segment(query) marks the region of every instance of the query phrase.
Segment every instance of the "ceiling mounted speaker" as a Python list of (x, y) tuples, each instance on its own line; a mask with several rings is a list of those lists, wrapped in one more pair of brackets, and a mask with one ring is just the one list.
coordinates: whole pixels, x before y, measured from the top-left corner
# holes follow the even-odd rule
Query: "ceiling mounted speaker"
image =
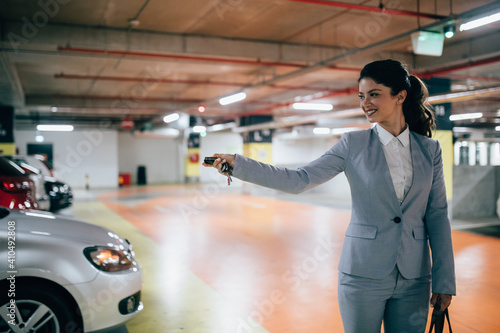
[(437, 56), (441, 56), (442, 54), (444, 42), (444, 36), (441, 32), (423, 31), (419, 31), (411, 34), (413, 50), (414, 53), (420, 55)]

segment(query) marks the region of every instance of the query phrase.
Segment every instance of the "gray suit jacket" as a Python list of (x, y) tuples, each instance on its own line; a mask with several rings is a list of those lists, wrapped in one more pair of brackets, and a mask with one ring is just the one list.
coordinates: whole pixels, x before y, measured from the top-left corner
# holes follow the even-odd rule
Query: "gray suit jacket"
[[(410, 131), (410, 145), (414, 175), (412, 184), (401, 205), (396, 194), (381, 143), (374, 128), (344, 134), (341, 140), (322, 156), (303, 167), (294, 170), (265, 164), (236, 154), (233, 176), (239, 179), (267, 187), (291, 193), (299, 193), (323, 183), (344, 171), (351, 187), (352, 207), (350, 223), (347, 229), (338, 268), (345, 273), (358, 276), (376, 279), (384, 278), (390, 274), (396, 265), (403, 276), (409, 279), (432, 275), (432, 289), (434, 293), (455, 294), (454, 259), (453, 255), (450, 224), (447, 213), (447, 205), (440, 144), (435, 140)], [(430, 247), (432, 251), (432, 265), (431, 262)]]

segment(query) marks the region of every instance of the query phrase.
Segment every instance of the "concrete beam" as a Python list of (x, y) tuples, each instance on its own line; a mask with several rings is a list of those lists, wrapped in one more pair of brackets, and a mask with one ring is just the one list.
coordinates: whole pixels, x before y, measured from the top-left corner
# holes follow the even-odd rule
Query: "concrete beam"
[(24, 95), (23, 88), (18, 75), (17, 71), (15, 67), (10, 61), (8, 56), (4, 52), (0, 52), (0, 104), (4, 105), (8, 105), (16, 107), (22, 107), (25, 103), (24, 99)]
[(3, 47), (21, 51), (26, 48), (33, 49), (33, 47), (48, 50), (54, 50), (59, 46), (69, 46), (73, 47), (142, 52), (177, 54), (187, 54), (205, 56), (262, 59), (277, 61), (306, 63), (317, 62), (347, 50), (338, 47), (275, 42), (271, 41), (259, 41), (243, 39), (214, 37), (204, 36), (117, 29), (98, 27), (89, 27), (54, 24), (47, 24), (28, 35), (27, 23), (7, 20), (3, 22), (3, 28), (0, 39), (3, 43)]

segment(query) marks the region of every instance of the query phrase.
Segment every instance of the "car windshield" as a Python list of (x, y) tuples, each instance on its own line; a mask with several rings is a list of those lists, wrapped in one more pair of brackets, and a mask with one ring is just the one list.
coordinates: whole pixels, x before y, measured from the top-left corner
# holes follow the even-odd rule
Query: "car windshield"
[(14, 177), (21, 176), (25, 176), (26, 174), (22, 169), (22, 168), (13, 162), (3, 157), (0, 157), (0, 176), (10, 176), (8, 177), (16, 176)]

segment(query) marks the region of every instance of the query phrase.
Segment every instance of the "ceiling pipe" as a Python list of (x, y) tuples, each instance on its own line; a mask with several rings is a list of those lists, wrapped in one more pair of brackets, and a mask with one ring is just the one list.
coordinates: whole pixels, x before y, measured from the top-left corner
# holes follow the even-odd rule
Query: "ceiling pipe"
[(103, 95), (83, 95), (61, 94), (54, 94), (53, 97), (59, 98), (78, 99), (82, 99), (87, 100), (91, 99), (102, 100), (108, 100), (125, 101), (132, 100), (135, 102), (139, 101), (160, 102), (166, 102), (189, 103), (199, 103), (202, 101), (198, 99), (178, 98), (168, 98), (146, 97), (111, 96)]
[(258, 130), (279, 128), (288, 127), (299, 125), (307, 123), (316, 122), (319, 118), (324, 119), (329, 119), (342, 118), (353, 117), (363, 115), (363, 111), (359, 108), (352, 109), (346, 110), (328, 112), (306, 116), (294, 116), (286, 117), (276, 120), (269, 122), (258, 124), (233, 128), (232, 132), (241, 133)]
[(447, 78), (455, 80), (465, 80), (469, 79), (479, 81), (500, 81), (500, 77), (496, 77), (478, 76), (465, 75), (445, 74), (439, 74), (437, 75), (430, 75), (433, 77), (440, 77)]
[(457, 71), (479, 66), (500, 62), (500, 56), (496, 56), (490, 58), (484, 59), (477, 61), (471, 61), (461, 64), (447, 67), (440, 69), (425, 72), (421, 73), (422, 76), (426, 78), (433, 76), (443, 75), (444, 74), (450, 72)]
[[(177, 84), (200, 85), (227, 86), (231, 86), (243, 88), (247, 86), (247, 84), (227, 82), (203, 80), (186, 80), (168, 79), (152, 78), (130, 77), (99, 76), (83, 75), (77, 75), (60, 73), (54, 75), (54, 78), (59, 79), (73, 79), (84, 80), (107, 81), (130, 82), (147, 82), (158, 83)], [(268, 87), (272, 88), (286, 90), (299, 90), (322, 91), (335, 91), (327, 88), (304, 86), (274, 85), (271, 85)]]
[[(233, 132), (240, 133), (264, 129), (288, 127), (308, 123), (315, 122), (319, 119), (327, 119), (342, 118), (360, 116), (364, 114), (360, 108), (347, 109), (349, 110), (327, 112), (308, 116), (295, 116), (287, 117), (269, 122), (258, 124), (240, 127), (233, 129)], [(500, 87), (493, 87), (495, 88), (490, 88), (458, 93), (453, 93), (431, 96), (428, 100), (430, 104), (438, 104), (446, 102), (454, 102), (468, 100), (476, 98), (500, 93)]]
[(316, 0), (287, 0), (289, 1), (306, 3), (311, 4), (323, 5), (343, 8), (381, 13), (406, 16), (417, 17), (437, 20), (441, 20), (447, 17), (440, 15), (428, 13), (424, 13), (402, 10), (384, 8), (386, 7), (382, 4), (378, 7), (359, 5), (353, 4), (334, 1)]
[[(166, 59), (186, 61), (219, 63), (230, 64), (255, 66), (278, 67), (284, 67), (305, 68), (307, 65), (295, 63), (275, 62), (270, 61), (256, 60), (233, 59), (210, 57), (190, 56), (180, 55), (164, 54), (144, 52), (123, 51), (117, 50), (98, 49), (82, 48), (77, 48), (69, 46), (58, 46), (58, 52), (79, 53), (97, 55), (112, 56), (125, 57), (123, 56), (145, 58)], [(327, 66), (328, 69), (334, 70), (355, 71), (359, 71), (358, 68), (334, 66)]]
[(252, 115), (263, 114), (276, 109), (284, 107), (288, 107), (294, 103), (301, 102), (307, 102), (315, 100), (346, 95), (358, 92), (358, 87), (353, 87), (351, 88), (342, 89), (330, 92), (330, 93), (319, 96), (309, 98), (298, 101), (296, 100), (289, 102), (279, 103), (266, 107), (260, 109), (252, 110), (242, 114), (238, 114), (239, 117), (249, 116)]

